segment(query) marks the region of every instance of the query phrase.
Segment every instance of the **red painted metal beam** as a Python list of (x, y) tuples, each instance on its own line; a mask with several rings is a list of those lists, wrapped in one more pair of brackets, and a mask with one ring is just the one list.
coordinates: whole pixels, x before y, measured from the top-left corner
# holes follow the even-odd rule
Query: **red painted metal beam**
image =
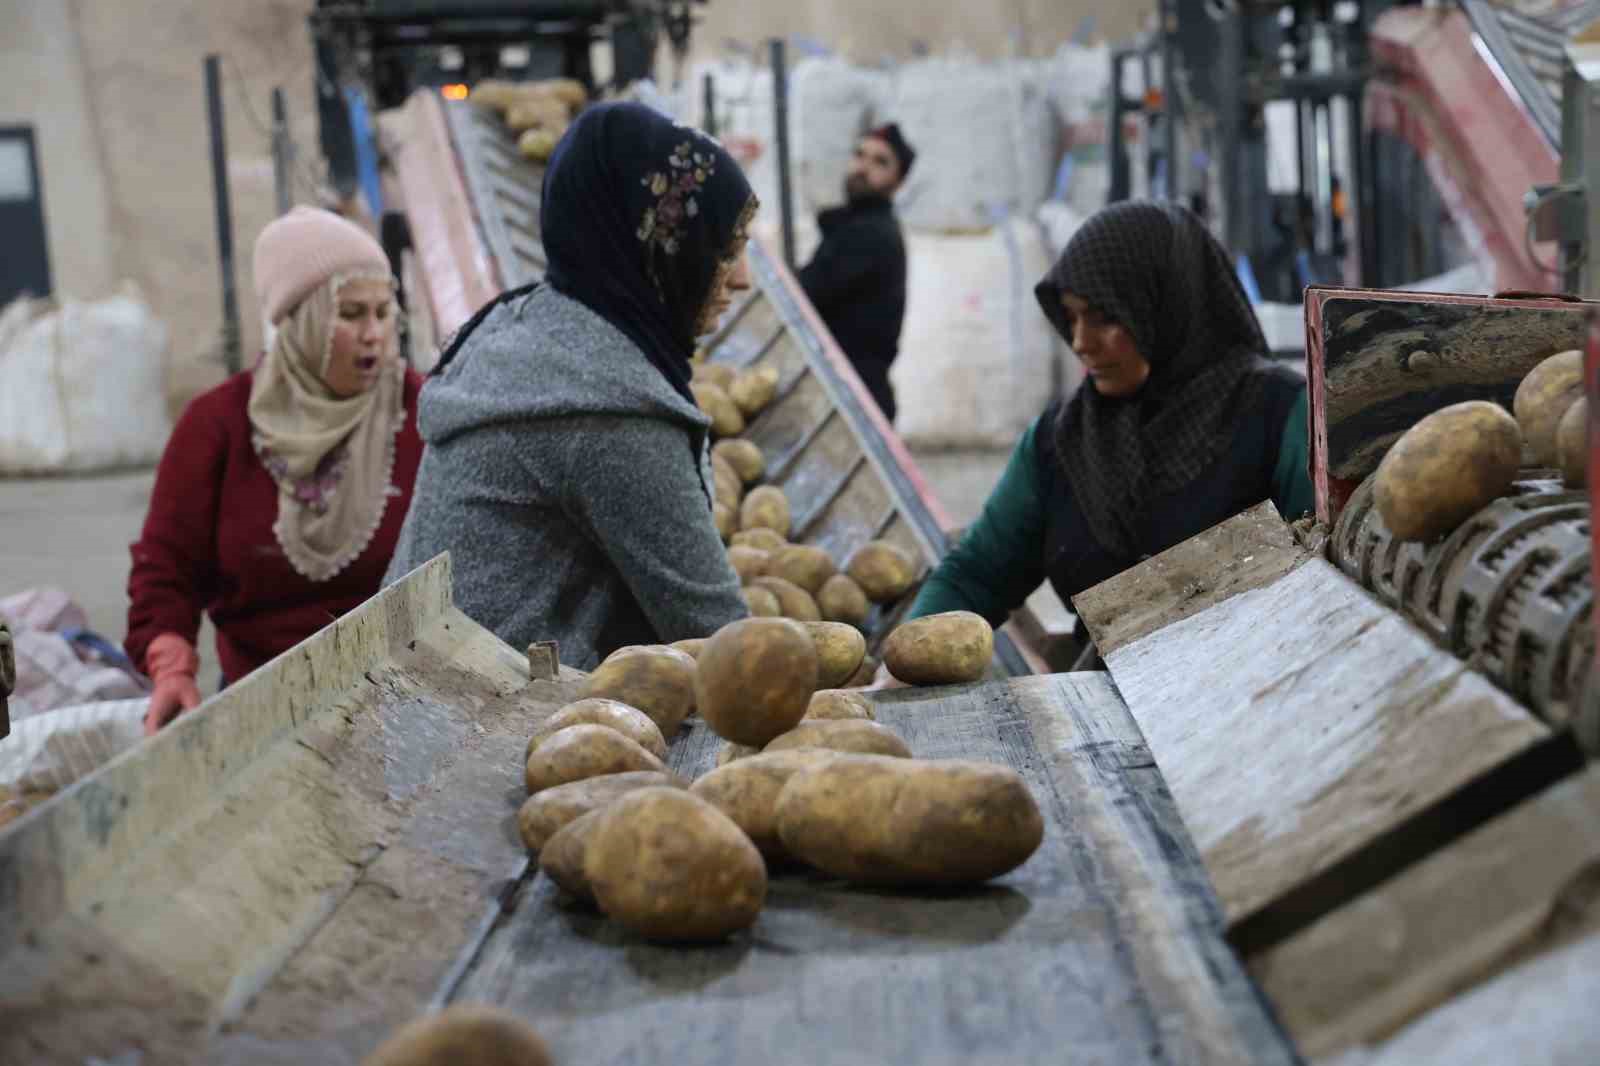
[(484, 243), (444, 115), (442, 101), (432, 91), (418, 91), (405, 106), (406, 131), (397, 148), (395, 164), (413, 244), (438, 338), (448, 337), (505, 288), (498, 270)]
[[(1549, 291), (1561, 282), (1528, 256), (1523, 198), (1533, 185), (1557, 181), (1560, 160), (1475, 37), (1465, 14), (1458, 10), (1409, 6), (1386, 11), (1374, 25), (1369, 43), (1384, 72), (1367, 86), (1364, 126), (1404, 139), (1420, 156), (1449, 210), (1497, 290)], [(1551, 247), (1536, 245), (1534, 251), (1547, 264), (1554, 258)]]

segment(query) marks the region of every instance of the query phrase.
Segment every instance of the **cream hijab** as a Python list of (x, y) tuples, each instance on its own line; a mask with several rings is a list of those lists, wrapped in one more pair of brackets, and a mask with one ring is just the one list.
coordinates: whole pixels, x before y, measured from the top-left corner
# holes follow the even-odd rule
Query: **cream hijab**
[(315, 289), (278, 326), (262, 362), (255, 370), (247, 409), (255, 451), (279, 487), (278, 513), (273, 532), (294, 570), (313, 582), (328, 581), (363, 554), (381, 522), (387, 504), (397, 436), (404, 425), (404, 368), (391, 346), (386, 367), (371, 390), (350, 398), (337, 397), (322, 381), (331, 356), (339, 288), (352, 280), (393, 280), (386, 274), (339, 275)]

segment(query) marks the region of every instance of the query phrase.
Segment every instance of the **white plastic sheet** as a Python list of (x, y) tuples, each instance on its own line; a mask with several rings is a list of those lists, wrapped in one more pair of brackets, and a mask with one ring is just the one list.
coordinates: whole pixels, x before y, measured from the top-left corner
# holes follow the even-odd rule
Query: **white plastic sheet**
[(143, 739), (143, 719), (149, 704), (146, 698), (74, 705), (43, 713), (13, 723), (11, 735), (0, 742), (0, 787), (16, 794), (39, 791), (58, 791), (85, 777)]

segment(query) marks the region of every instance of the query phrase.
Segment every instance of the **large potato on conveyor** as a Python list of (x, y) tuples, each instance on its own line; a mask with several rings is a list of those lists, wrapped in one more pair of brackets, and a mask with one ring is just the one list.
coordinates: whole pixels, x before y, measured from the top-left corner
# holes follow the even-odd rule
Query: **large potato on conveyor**
[(882, 603), (892, 602), (906, 593), (916, 578), (916, 569), (913, 560), (899, 547), (884, 541), (871, 541), (861, 547), (851, 559), (847, 568), (847, 574), (873, 602)]
[(1584, 352), (1570, 349), (1546, 358), (1524, 377), (1515, 394), (1512, 411), (1535, 465), (1551, 468), (1557, 464), (1556, 434), (1560, 420), (1573, 402), (1584, 395)]
[(715, 500), (731, 510), (737, 511), (741, 504), (744, 493), (743, 485), (738, 476), (726, 462), (721, 460), (713, 462), (713, 484)]
[(713, 455), (721, 457), (735, 471), (745, 484), (754, 483), (763, 476), (765, 468), (763, 455), (759, 447), (748, 440), (731, 439), (718, 442), (713, 449)]
[(798, 859), (832, 875), (865, 884), (936, 887), (975, 884), (1003, 874), (1024, 863), (1042, 842), (1043, 822), (1038, 806), (1019, 775), (1006, 766), (964, 760), (932, 761), (845, 755), (791, 775), (777, 803), (777, 826), (783, 845)]
[(661, 941), (706, 941), (720, 939), (754, 923), (765, 900), (768, 874), (760, 854), (742, 830), (712, 804), (685, 791), (656, 787), (628, 793), (603, 810), (585, 851), (584, 871), (601, 911), (638, 935)]
[(698, 657), (706, 642), (706, 638), (690, 638), (672, 643), (669, 647), (688, 655), (698, 661)]
[(737, 531), (732, 537), (730, 542), (732, 546), (750, 547), (770, 553), (781, 549), (787, 545), (785, 537), (772, 529), (760, 527)]
[(824, 720), (871, 720), (876, 718), (870, 700), (861, 693), (844, 689), (821, 690), (813, 695), (803, 721)]
[(804, 748), (821, 748), (833, 751), (903, 758), (911, 758), (911, 750), (898, 735), (874, 721), (845, 719), (807, 719), (793, 729), (770, 742), (763, 750), (767, 753), (787, 751)]
[(523, 157), (539, 163), (548, 162), (566, 129), (533, 128), (523, 131), (517, 142), (518, 151)]
[(532, 1027), (516, 1016), (498, 1008), (478, 1005), (460, 1004), (415, 1019), (398, 1029), (362, 1061), (362, 1066), (551, 1066), (552, 1060), (544, 1043)]
[(816, 595), (819, 610), (824, 620), (849, 624), (859, 628), (865, 623), (871, 609), (871, 604), (862, 588), (850, 576), (843, 574), (835, 574), (826, 581)]
[(765, 367), (738, 374), (728, 389), (729, 396), (746, 418), (752, 418), (766, 408), (775, 398), (780, 376), (775, 368)]
[(563, 892), (590, 906), (595, 906), (594, 896), (584, 872), (584, 856), (593, 831), (605, 808), (596, 808), (569, 822), (548, 839), (538, 854), (539, 867)]
[(716, 762), (716, 767), (722, 767), (734, 761), (762, 753), (761, 747), (728, 742), (723, 744), (719, 750)]
[(643, 712), (622, 702), (610, 699), (584, 699), (568, 705), (559, 710), (536, 729), (528, 744), (525, 755), (531, 755), (536, 748), (556, 732), (574, 725), (593, 724), (608, 727), (624, 735), (659, 758), (665, 758), (667, 753), (664, 737), (654, 722)]
[(628, 792), (645, 787), (687, 787), (675, 774), (651, 771), (636, 771), (602, 775), (545, 789), (527, 799), (519, 810), (518, 821), (521, 840), (530, 852), (537, 854), (557, 831), (581, 815), (602, 808)]
[(755, 579), (766, 575), (770, 559), (770, 553), (758, 549), (734, 545), (729, 548), (727, 553), (729, 561), (738, 575), (742, 584), (748, 585)]
[(889, 634), (881, 649), (884, 661), (895, 678), (909, 685), (942, 685), (977, 681), (985, 675), (993, 656), (994, 640), (992, 627), (982, 616), (966, 611), (954, 611), (927, 616), (902, 624)]
[(802, 626), (785, 619), (753, 618), (730, 623), (710, 638), (699, 659), (694, 687), (701, 715), (716, 734), (736, 743), (760, 746), (793, 728), (803, 717), (811, 697), (817, 689), (818, 664), (814, 641)]
[(506, 109), (505, 121), (512, 131), (519, 134), (532, 129), (565, 131), (570, 122), (570, 111), (564, 104), (550, 97), (528, 96), (514, 102)]
[(815, 642), (819, 665), (819, 688), (836, 689), (850, 678), (859, 667), (865, 655), (866, 647), (864, 636), (853, 627), (840, 623), (816, 621), (807, 621), (802, 623)]
[(766, 589), (777, 598), (783, 617), (805, 622), (821, 620), (820, 612), (811, 596), (798, 586), (781, 578), (766, 575), (752, 579), (751, 586)]
[(673, 737), (694, 705), (695, 659), (669, 648), (646, 648), (615, 656), (599, 666), (590, 676), (583, 689), (582, 696), (614, 699), (641, 710), (655, 722), (665, 738)]
[(837, 752), (814, 748), (801, 750), (756, 754), (720, 767), (695, 781), (689, 791), (714, 805), (739, 826), (769, 863), (785, 862), (790, 858), (777, 835), (775, 817), (778, 796), (791, 776), (800, 770), (837, 757)]
[(726, 392), (732, 387), (737, 374), (733, 368), (723, 364), (699, 362), (693, 364), (691, 373), (693, 381), (706, 383), (714, 385)]
[(828, 579), (835, 575), (836, 568), (830, 556), (822, 549), (807, 545), (788, 545), (771, 554), (768, 573), (792, 583), (814, 597)]
[(1401, 540), (1432, 541), (1449, 533), (1469, 517), (1508, 491), (1520, 467), (1523, 441), (1516, 421), (1499, 405), (1484, 401), (1467, 401), (1442, 408), (1417, 422), (1388, 450), (1374, 476), (1374, 504), (1391, 533)]
[(719, 501), (714, 503), (713, 512), (714, 522), (719, 535), (725, 544), (738, 532), (738, 512)]
[(633, 741), (612, 729), (600, 725), (582, 724), (568, 727), (549, 737), (528, 757), (525, 769), (525, 784), (530, 795), (568, 783), (606, 775), (640, 771), (667, 772), (662, 761)]
[(732, 437), (744, 431), (745, 423), (742, 414), (723, 390), (707, 382), (691, 382), (691, 390), (698, 406), (711, 418), (713, 434), (718, 437)]
[(740, 506), (740, 529), (745, 530), (760, 528), (770, 529), (780, 537), (787, 537), (791, 527), (791, 513), (788, 501), (781, 489), (773, 486), (760, 486), (750, 491)]
[(1557, 436), (1557, 459), (1567, 487), (1580, 488), (1587, 484), (1587, 465), (1590, 453), (1588, 437), (1588, 403), (1586, 398), (1581, 397), (1570, 406), (1558, 425)]

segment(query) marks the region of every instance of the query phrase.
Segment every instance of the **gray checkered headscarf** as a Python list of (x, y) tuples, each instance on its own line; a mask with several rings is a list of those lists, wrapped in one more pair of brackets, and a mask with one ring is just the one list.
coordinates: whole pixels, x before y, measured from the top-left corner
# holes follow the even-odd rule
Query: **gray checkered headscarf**
[(1043, 311), (1070, 344), (1071, 332), (1060, 297), (1069, 291), (1130, 332), (1151, 369), (1147, 384), (1134, 396), (1117, 400), (1100, 395), (1087, 380), (1062, 407), (1053, 427), (1056, 454), (1098, 543), (1124, 558), (1139, 555), (1136, 532), (1150, 496), (1180, 489), (1213, 463), (1232, 435), (1231, 419), (1254, 400), (1262, 378), (1250, 372), (1267, 349), (1263, 334), (1225, 250), (1187, 208), (1147, 202), (1122, 202), (1096, 213), (1073, 237), (1059, 260), (1035, 289)]

